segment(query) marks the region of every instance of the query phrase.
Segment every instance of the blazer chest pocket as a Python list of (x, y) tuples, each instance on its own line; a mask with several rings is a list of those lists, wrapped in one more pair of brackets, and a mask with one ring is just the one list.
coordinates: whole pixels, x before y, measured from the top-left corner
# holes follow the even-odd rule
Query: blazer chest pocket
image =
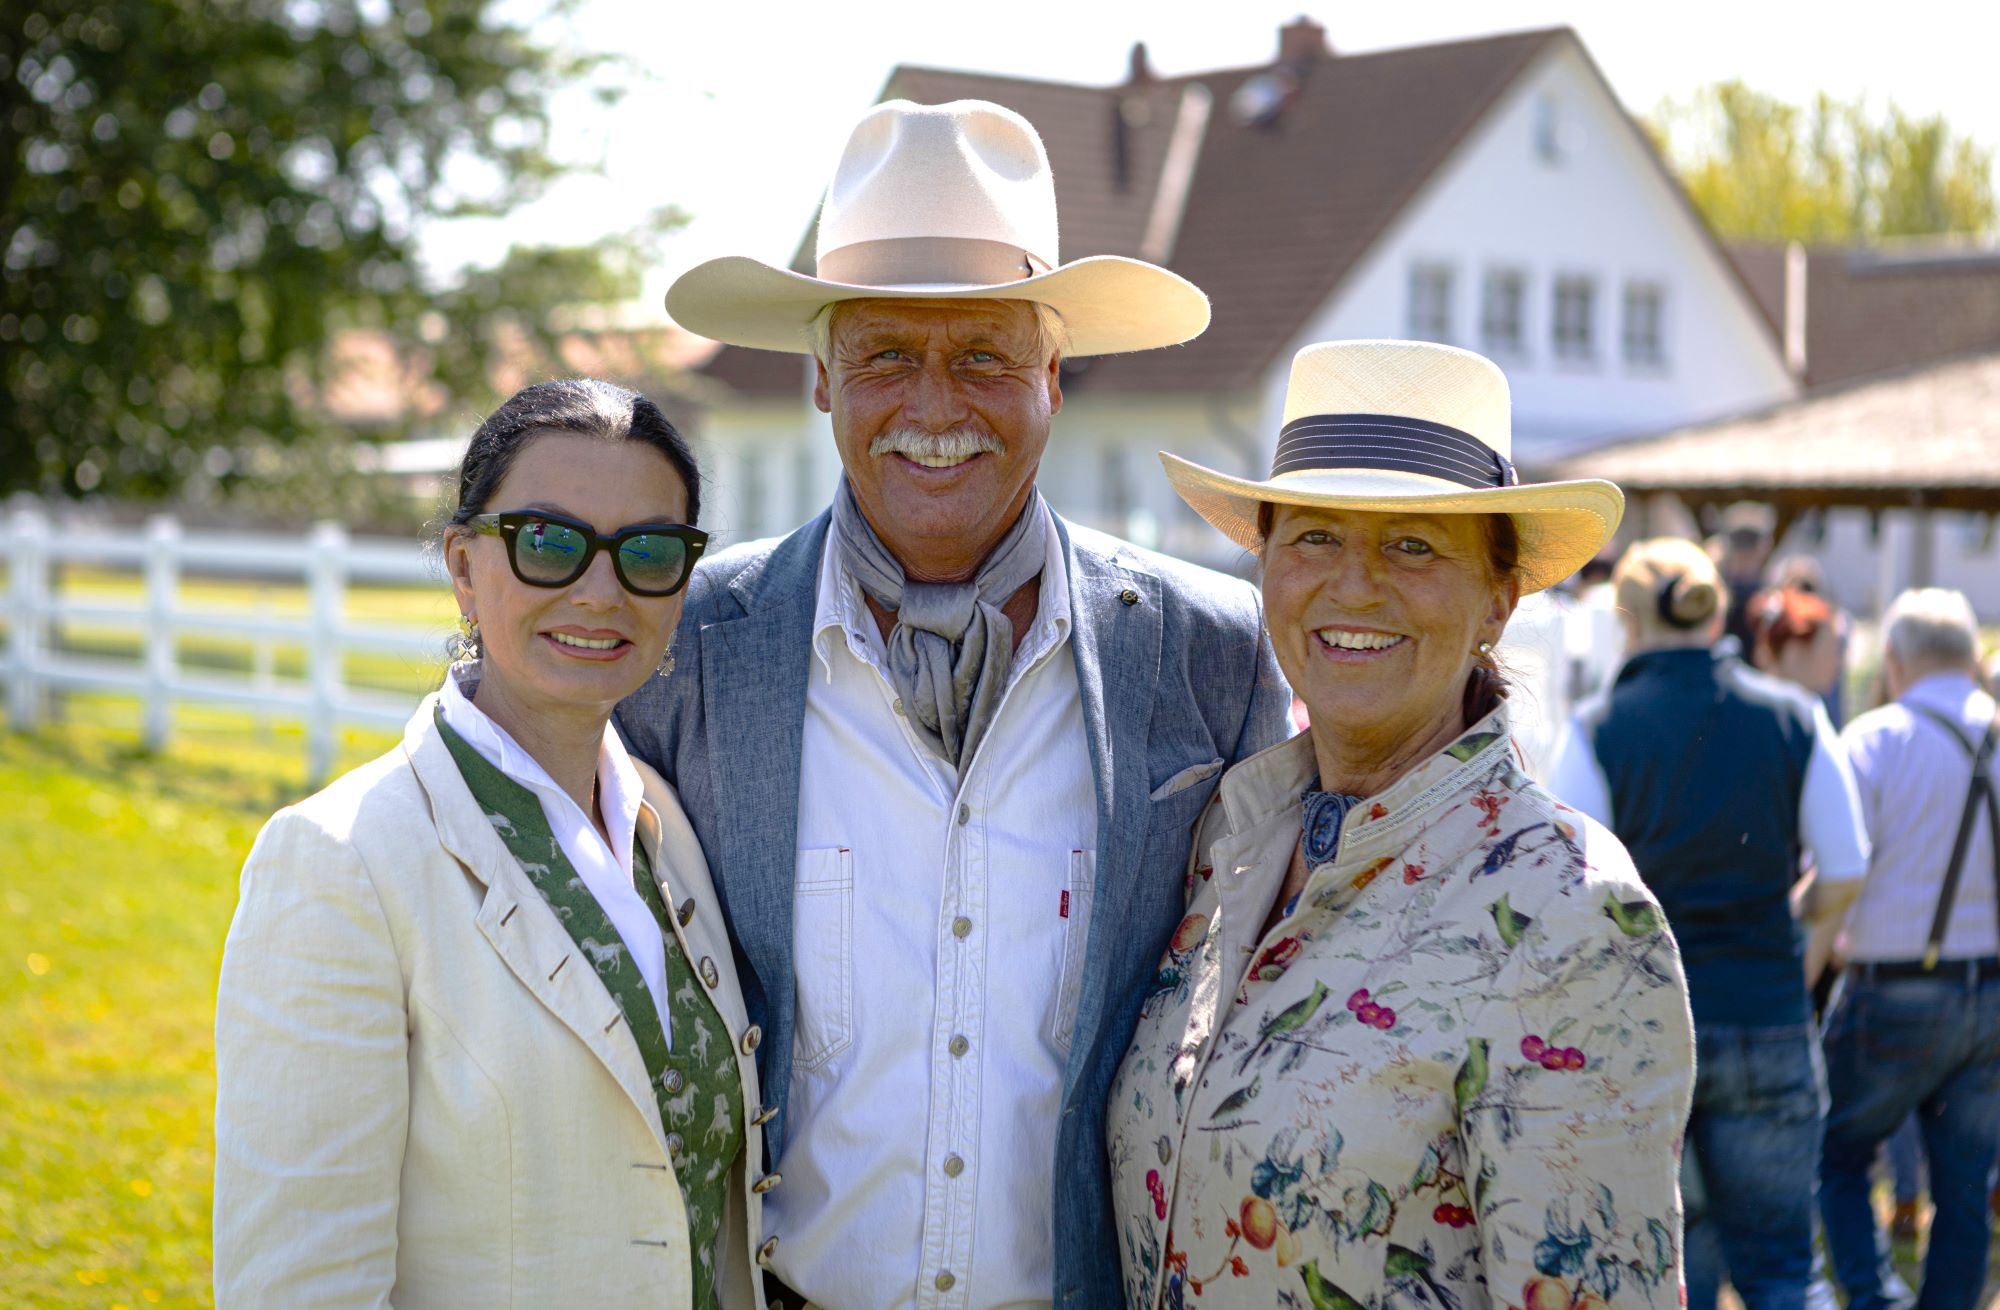
[(810, 1073), (850, 1047), (853, 1037), (853, 860), (848, 847), (800, 851), (796, 871), (794, 916), (795, 1032), (793, 1055), (795, 1066)]
[(1095, 852), (1074, 850), (1069, 855), (1069, 874), (1058, 909), (1063, 936), (1061, 961), (1049, 1035), (1058, 1053), (1066, 1057), (1072, 1044), (1080, 1002), (1081, 985), (1094, 909)]

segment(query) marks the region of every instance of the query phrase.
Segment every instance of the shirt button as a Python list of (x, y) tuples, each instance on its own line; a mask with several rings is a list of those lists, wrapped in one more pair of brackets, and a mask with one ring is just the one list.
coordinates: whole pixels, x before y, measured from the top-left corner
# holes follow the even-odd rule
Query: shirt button
[(942, 1170), (947, 1177), (956, 1178), (962, 1174), (964, 1167), (964, 1162), (961, 1157), (956, 1154), (951, 1154), (946, 1157), (942, 1164)]
[(756, 1051), (761, 1042), (761, 1028), (753, 1023), (744, 1033), (741, 1040), (741, 1050), (744, 1055), (751, 1055)]
[(962, 826), (968, 823), (971, 811), (969, 805), (962, 803), (957, 812), (957, 823)]
[(749, 1122), (751, 1127), (761, 1127), (775, 1117), (778, 1106), (774, 1103), (762, 1108), (758, 1114)]
[(893, 703), (893, 712), (898, 716), (904, 716), (906, 712), (904, 700), (898, 696)]
[(701, 975), (706, 985), (712, 990), (719, 985), (719, 970), (712, 957), (704, 957), (700, 965)]
[(938, 1274), (934, 1280), (934, 1285), (938, 1291), (948, 1291), (955, 1285), (956, 1279), (952, 1273), (946, 1271)]
[(949, 1042), (949, 1052), (954, 1057), (963, 1057), (969, 1049), (969, 1041), (964, 1035), (955, 1035)]
[(771, 1260), (778, 1246), (778, 1238), (774, 1236), (767, 1239), (758, 1249), (756, 1257), (758, 1263), (761, 1267), (769, 1268)]
[(778, 1186), (782, 1180), (781, 1174), (775, 1171), (766, 1175), (753, 1184), (751, 1189), (754, 1194), (762, 1194)]
[(963, 939), (968, 936), (972, 928), (972, 922), (967, 916), (959, 916), (953, 920), (951, 928), (953, 934), (956, 938)]
[(670, 1095), (679, 1092), (684, 1084), (684, 1077), (678, 1069), (671, 1068), (666, 1071), (662, 1079), (662, 1085)]

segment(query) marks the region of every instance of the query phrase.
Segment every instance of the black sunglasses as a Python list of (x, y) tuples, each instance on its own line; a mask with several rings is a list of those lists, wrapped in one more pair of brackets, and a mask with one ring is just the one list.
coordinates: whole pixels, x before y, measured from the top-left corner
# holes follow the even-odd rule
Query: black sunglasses
[(569, 585), (582, 576), (599, 550), (609, 551), (619, 582), (633, 594), (655, 597), (670, 595), (683, 588), (708, 541), (708, 534), (691, 526), (676, 524), (645, 524), (628, 527), (608, 536), (597, 533), (589, 524), (561, 515), (537, 511), (514, 511), (476, 515), (466, 525), (481, 534), (502, 536), (507, 542), (510, 565), (517, 579), (529, 585), (554, 588)]

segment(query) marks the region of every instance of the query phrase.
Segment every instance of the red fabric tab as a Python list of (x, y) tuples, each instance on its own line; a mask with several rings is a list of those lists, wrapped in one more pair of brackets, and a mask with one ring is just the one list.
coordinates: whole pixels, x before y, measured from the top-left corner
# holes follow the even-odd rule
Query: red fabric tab
[(1067, 889), (1061, 893), (1060, 908), (1060, 917), (1066, 919), (1069, 917), (1070, 904), (1070, 893)]

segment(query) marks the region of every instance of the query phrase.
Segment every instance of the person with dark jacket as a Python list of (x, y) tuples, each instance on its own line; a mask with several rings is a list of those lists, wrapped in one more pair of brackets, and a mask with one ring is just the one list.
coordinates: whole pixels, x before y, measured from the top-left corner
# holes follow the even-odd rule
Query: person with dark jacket
[(1807, 849), (1817, 872), (1801, 899), (1808, 922), (1837, 924), (1867, 867), (1867, 841), (1851, 772), (1823, 705), (1805, 690), (1753, 670), (1720, 635), (1728, 593), (1708, 555), (1692, 542), (1661, 539), (1635, 544), (1621, 560), (1614, 578), (1629, 656), (1610, 687), (1579, 709), (1556, 753), (1548, 786), (1559, 799), (1610, 826), (1661, 903), (1683, 953), (1697, 1040), (1697, 1078), (1687, 1141), (1700, 1173), (1688, 1189), (1689, 1306), (1713, 1306), (1722, 1266), (1749, 1310), (1801, 1310), (1813, 1275), (1813, 1210), (1824, 1109), (1824, 1078), (1810, 1016), (1806, 936), (1793, 913)]

